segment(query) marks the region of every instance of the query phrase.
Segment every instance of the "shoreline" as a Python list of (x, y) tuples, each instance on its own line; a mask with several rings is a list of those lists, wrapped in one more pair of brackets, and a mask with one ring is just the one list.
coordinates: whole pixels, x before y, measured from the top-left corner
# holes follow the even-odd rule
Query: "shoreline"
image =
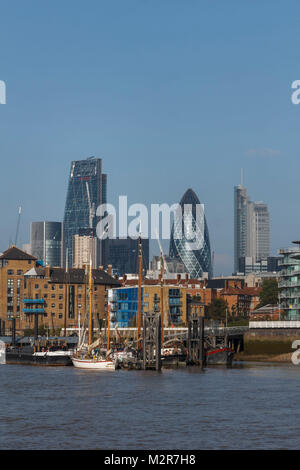
[(234, 361), (249, 362), (247, 361), (263, 362), (284, 363), (292, 363), (292, 354), (294, 353), (290, 352), (292, 353), (277, 354), (271, 355), (273, 354), (252, 354), (236, 353), (234, 356)]

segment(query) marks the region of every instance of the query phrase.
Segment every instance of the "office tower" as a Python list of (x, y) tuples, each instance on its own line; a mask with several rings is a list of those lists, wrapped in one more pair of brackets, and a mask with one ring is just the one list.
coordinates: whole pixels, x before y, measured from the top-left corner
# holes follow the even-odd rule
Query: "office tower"
[[(72, 161), (71, 165), (64, 217), (64, 257), (68, 256), (68, 265), (71, 266), (73, 258), (73, 236), (79, 234), (79, 229), (84, 229), (91, 228), (96, 230), (97, 221), (95, 216), (98, 206), (106, 202), (107, 198), (106, 192), (107, 190), (107, 175), (102, 174), (102, 159), (91, 157), (85, 160)], [(100, 265), (102, 261), (102, 243), (97, 238), (97, 264)]]
[(243, 271), (239, 265), (240, 260), (246, 257), (252, 258), (252, 264), (265, 260), (270, 256), (270, 226), (268, 206), (262, 202), (252, 202), (247, 194), (247, 189), (241, 185), (234, 186), (234, 271), (237, 272)]
[[(125, 239), (119, 238), (113, 239), (107, 238), (105, 241), (105, 261), (104, 266), (112, 265), (113, 272), (119, 276), (126, 274), (134, 274), (138, 273), (138, 239), (127, 238)], [(142, 260), (143, 262), (142, 267), (145, 274), (147, 272), (149, 265), (149, 239), (142, 239)]]
[[(199, 278), (206, 272), (210, 278), (212, 275), (212, 265), (210, 244), (208, 228), (204, 211), (197, 196), (192, 189), (188, 189), (184, 194), (180, 202), (182, 217), (179, 218), (175, 216), (171, 234), (169, 254), (171, 258), (177, 258), (183, 262), (185, 267), (185, 272), (189, 274), (191, 278)], [(197, 208), (198, 206), (200, 217), (199, 224), (197, 227)], [(189, 239), (187, 236), (189, 233)]]
[(79, 233), (73, 236), (73, 247), (72, 251), (73, 259), (73, 268), (83, 268), (90, 265), (90, 261), (92, 264), (92, 268), (95, 269), (97, 268), (97, 240), (96, 236), (95, 231), (88, 228), (89, 229), (79, 229)]
[(44, 221), (42, 222), (32, 222), (30, 232), (30, 254), (43, 262), (44, 265), (54, 266), (58, 267), (62, 265), (63, 243), (63, 224), (60, 222), (52, 222)]
[(239, 267), (239, 259), (246, 256), (248, 252), (247, 247), (247, 227), (248, 201), (247, 190), (241, 185), (239, 185), (234, 188), (234, 271), (238, 273)]

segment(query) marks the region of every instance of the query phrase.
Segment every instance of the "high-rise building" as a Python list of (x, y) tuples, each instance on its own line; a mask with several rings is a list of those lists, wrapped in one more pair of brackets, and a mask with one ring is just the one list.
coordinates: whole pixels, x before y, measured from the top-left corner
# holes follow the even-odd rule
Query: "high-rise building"
[(80, 229), (78, 234), (74, 235), (73, 240), (73, 248), (72, 252), (73, 258), (73, 268), (83, 268), (90, 265), (90, 261), (92, 264), (92, 268), (95, 269), (97, 268), (97, 239), (95, 235), (95, 231), (88, 228), (89, 229)]
[[(105, 251), (105, 261), (104, 266), (112, 265), (113, 271), (117, 275), (121, 276), (125, 274), (134, 274), (138, 273), (138, 240), (127, 237), (129, 238), (120, 238), (112, 239), (108, 238), (104, 241)], [(149, 239), (142, 239), (142, 267), (145, 274), (149, 267)]]
[[(102, 173), (102, 159), (91, 157), (84, 160), (76, 161), (72, 161), (71, 165), (64, 217), (64, 257), (68, 256), (68, 263), (71, 267), (73, 258), (73, 237), (78, 234), (80, 229), (92, 228), (96, 230), (97, 221), (95, 216), (98, 206), (107, 201), (107, 175)], [(97, 239), (97, 265), (102, 264), (102, 243)]]
[(63, 246), (63, 224), (60, 222), (52, 222), (45, 221), (41, 222), (32, 222), (30, 232), (30, 254), (43, 262), (44, 265), (55, 266), (62, 266)]
[[(182, 217), (175, 216), (171, 234), (169, 253), (170, 257), (177, 258), (183, 262), (185, 267), (185, 272), (189, 274), (191, 278), (199, 278), (206, 272), (210, 278), (212, 275), (212, 265), (210, 244), (208, 228), (204, 211), (196, 194), (192, 189), (188, 189), (184, 194), (180, 202)], [(197, 221), (197, 212), (200, 217)]]
[(234, 186), (234, 272), (240, 272), (239, 260), (246, 257), (251, 258), (253, 264), (267, 259), (270, 255), (270, 226), (268, 206), (262, 202), (253, 202), (247, 194), (247, 189), (241, 185)]

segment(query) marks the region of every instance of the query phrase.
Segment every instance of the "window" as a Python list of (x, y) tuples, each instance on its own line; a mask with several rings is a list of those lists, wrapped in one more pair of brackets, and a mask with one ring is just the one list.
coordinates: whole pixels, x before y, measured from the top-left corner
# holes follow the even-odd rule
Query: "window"
[(23, 270), (17, 270), (17, 275), (22, 275), (23, 274)]
[(8, 270), (7, 274), (8, 272), (8, 275), (13, 275), (14, 274), (14, 270), (10, 270), (12, 269)]
[(59, 309), (62, 309), (63, 308), (63, 304), (59, 304)]
[(59, 314), (59, 319), (62, 319), (63, 317), (63, 315), (61, 314)]
[(55, 294), (51, 294), (51, 298), (54, 299), (55, 299)]
[(63, 289), (63, 285), (59, 285), (59, 289)]
[(38, 289), (39, 287), (39, 285), (37, 284), (35, 284), (35, 289)]
[(51, 288), (51, 290), (55, 290), (55, 285), (52, 285)]
[(48, 288), (48, 284), (44, 284), (44, 289), (47, 289)]
[(47, 298), (48, 296), (47, 292), (45, 295), (44, 293), (44, 298)]
[(51, 305), (51, 308), (55, 308), (55, 304), (53, 302)]

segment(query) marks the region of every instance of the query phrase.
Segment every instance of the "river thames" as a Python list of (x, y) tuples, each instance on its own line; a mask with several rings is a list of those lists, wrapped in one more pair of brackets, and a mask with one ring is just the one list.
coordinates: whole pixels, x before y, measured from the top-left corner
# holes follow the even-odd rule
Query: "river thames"
[(216, 367), (207, 368), (203, 372), (197, 368), (143, 372), (139, 371), (83, 371), (70, 367), (48, 368), (13, 365), (0, 365), (0, 449), (7, 449), (174, 449), (297, 449), (300, 445), (300, 422), (299, 399), (300, 366), (245, 363), (230, 368)]

